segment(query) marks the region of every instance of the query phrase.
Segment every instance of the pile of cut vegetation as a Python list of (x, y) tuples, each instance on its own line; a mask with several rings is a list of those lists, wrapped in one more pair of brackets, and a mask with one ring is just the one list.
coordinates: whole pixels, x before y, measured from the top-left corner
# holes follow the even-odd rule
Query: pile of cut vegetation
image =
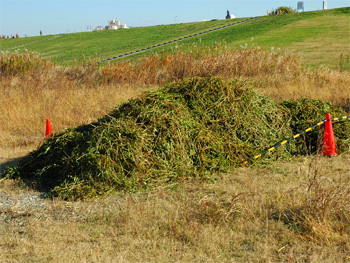
[[(49, 192), (51, 196), (58, 196), (68, 199), (89, 198), (113, 191), (142, 189), (150, 186), (174, 184), (182, 177), (207, 175), (211, 172), (226, 171), (238, 166), (249, 158), (267, 148), (293, 135), (293, 129), (291, 125), (295, 119), (291, 111), (299, 102), (292, 102), (279, 105), (268, 97), (254, 91), (247, 81), (234, 80), (230, 82), (217, 78), (190, 78), (168, 84), (158, 91), (145, 93), (140, 97), (119, 106), (110, 114), (102, 118), (98, 122), (68, 130), (49, 139), (39, 148), (22, 161), (19, 166), (7, 169), (2, 176), (19, 177), (25, 180), (29, 180), (35, 188)], [(271, 159), (289, 155), (298, 151), (297, 142), (293, 141), (269, 157)], [(323, 102), (332, 113), (342, 115), (341, 110)], [(347, 129), (349, 138), (350, 125), (344, 124), (349, 126), (339, 127), (339, 130)], [(298, 115), (298, 125), (303, 119)], [(311, 100), (308, 104), (313, 105)]]
[[(296, 100), (286, 100), (280, 103), (281, 106), (288, 109), (289, 111), (290, 120), (289, 125), (294, 135), (301, 132), (321, 121), (326, 119), (326, 113), (331, 113), (332, 118), (344, 116), (350, 115), (341, 108), (335, 106), (330, 103), (321, 100), (305, 98), (303, 98)], [(290, 152), (293, 155), (297, 155), (314, 154), (320, 152), (322, 148), (324, 132), (324, 125), (319, 128), (317, 128), (303, 135), (298, 141), (295, 148)], [(348, 119), (340, 122), (333, 122), (332, 125), (334, 132), (334, 136), (337, 143), (336, 148), (340, 153), (349, 152), (350, 150), (350, 120)]]

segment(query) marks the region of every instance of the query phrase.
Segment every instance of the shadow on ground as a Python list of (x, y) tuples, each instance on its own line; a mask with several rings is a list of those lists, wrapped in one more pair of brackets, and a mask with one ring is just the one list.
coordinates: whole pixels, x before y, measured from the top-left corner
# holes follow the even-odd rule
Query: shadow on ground
[(3, 158), (6, 160), (1, 160), (0, 158), (0, 174), (7, 168), (5, 167), (11, 166), (15, 166), (19, 164), (19, 162), (25, 157), (19, 157), (15, 158), (7, 159)]
[(350, 106), (344, 106), (342, 107), (344, 110), (345, 111), (349, 114), (350, 114)]

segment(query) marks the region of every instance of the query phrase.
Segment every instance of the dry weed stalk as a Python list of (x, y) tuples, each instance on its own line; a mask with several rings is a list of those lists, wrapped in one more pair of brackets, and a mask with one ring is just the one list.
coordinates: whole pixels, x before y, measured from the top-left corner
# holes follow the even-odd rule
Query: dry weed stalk
[(321, 154), (310, 158), (309, 162), (299, 176), (303, 174), (307, 176), (307, 183), (301, 187), (305, 189), (298, 193), (297, 202), (295, 196), (290, 196), (287, 202), (283, 206), (284, 211), (280, 211), (279, 219), (290, 227), (291, 230), (297, 234), (300, 238), (322, 244), (334, 244), (343, 245), (350, 232), (350, 207), (349, 176), (345, 174), (339, 174), (335, 177), (328, 173), (335, 168), (325, 168)]

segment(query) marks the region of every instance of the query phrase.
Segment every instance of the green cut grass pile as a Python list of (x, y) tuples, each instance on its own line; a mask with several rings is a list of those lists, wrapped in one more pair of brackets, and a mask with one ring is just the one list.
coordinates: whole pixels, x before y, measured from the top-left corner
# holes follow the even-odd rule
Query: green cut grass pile
[[(315, 123), (325, 118), (307, 115), (305, 119), (298, 114), (304, 111), (299, 105), (300, 101), (279, 104), (252, 89), (252, 85), (248, 81), (234, 80), (228, 82), (219, 78), (201, 78), (195, 77), (167, 84), (158, 91), (145, 93), (141, 97), (129, 101), (119, 106), (110, 114), (101, 118), (98, 122), (68, 130), (49, 139), (39, 148), (22, 161), (19, 166), (7, 168), (2, 176), (6, 177), (19, 177), (31, 183), (34, 188), (47, 192), (52, 196), (59, 196), (66, 199), (80, 199), (89, 198), (115, 191), (132, 191), (160, 185), (169, 186), (189, 176), (208, 176), (213, 172), (223, 172), (238, 166), (244, 161), (263, 150), (292, 136), (295, 128), (308, 128), (309, 122)], [(279, 157), (288, 157), (291, 153), (304, 152), (299, 146), (300, 141), (293, 141), (264, 159), (270, 161)], [(335, 134), (343, 136), (341, 142), (343, 147), (349, 147), (350, 126), (348, 122), (344, 122), (335, 128)], [(343, 111), (329, 104), (309, 100), (307, 105), (317, 111), (324, 112), (319, 107), (325, 107), (334, 115), (346, 115)]]
[[(292, 130), (293, 134), (299, 133), (319, 122), (326, 119), (326, 113), (331, 113), (331, 118), (334, 118), (349, 115), (343, 109), (336, 107), (330, 103), (315, 99), (303, 98), (295, 101), (293, 100), (286, 100), (281, 103), (282, 107), (289, 109), (289, 116), (291, 117), (289, 125)], [(291, 154), (303, 154), (301, 155), (310, 154), (314, 154), (322, 150), (324, 130), (324, 124), (319, 128), (317, 128), (303, 135), (302, 141), (296, 145), (296, 151), (292, 151)], [(341, 153), (350, 151), (350, 122), (348, 118), (339, 122), (333, 122), (332, 125), (334, 132), (334, 136), (337, 143), (337, 150)]]

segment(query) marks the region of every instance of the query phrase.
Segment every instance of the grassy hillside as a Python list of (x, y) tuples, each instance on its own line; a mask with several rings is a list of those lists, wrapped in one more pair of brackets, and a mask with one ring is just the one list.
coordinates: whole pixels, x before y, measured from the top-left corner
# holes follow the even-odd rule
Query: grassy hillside
[[(71, 61), (76, 59), (81, 60), (83, 57), (104, 58), (151, 46), (163, 42), (175, 39), (181, 37), (238, 21), (238, 20), (221, 20), (206, 22), (188, 23), (184, 24), (164, 25), (149, 27), (132, 28), (125, 30), (124, 29), (115, 31), (111, 30), (105, 31), (78, 33), (66, 35), (62, 38), (55, 39), (48, 42), (37, 43), (26, 46), (27, 50), (33, 50), (50, 57), (56, 57), (58, 61), (64, 60)], [(9, 40), (1, 40), (1, 48), (9, 48), (12, 46), (18, 46), (17, 42), (23, 44), (23, 40), (19, 39), (13, 39)], [(28, 43), (33, 41), (28, 37)]]
[[(258, 46), (269, 49), (274, 48), (288, 49), (300, 52), (303, 62), (309, 65), (327, 65), (337, 69), (340, 63), (343, 69), (349, 67), (350, 45), (350, 7), (330, 10), (300, 13), (299, 14), (262, 17), (245, 23), (179, 42), (185, 45), (200, 41), (208, 46), (224, 40), (228, 46), (239, 48), (243, 46)], [(89, 58), (106, 58), (174, 39), (238, 21), (237, 20), (219, 20), (213, 21), (138, 28), (133, 28), (126, 30), (94, 32), (70, 34), (63, 37), (27, 45), (26, 49), (35, 50), (45, 56), (57, 58), (58, 63), (63, 60), (67, 62)], [(2, 50), (37, 41), (39, 37), (22, 39), (0, 40)], [(175, 44), (171, 44), (148, 52), (156, 52), (169, 51), (174, 48)], [(145, 56), (146, 52), (135, 56)]]

